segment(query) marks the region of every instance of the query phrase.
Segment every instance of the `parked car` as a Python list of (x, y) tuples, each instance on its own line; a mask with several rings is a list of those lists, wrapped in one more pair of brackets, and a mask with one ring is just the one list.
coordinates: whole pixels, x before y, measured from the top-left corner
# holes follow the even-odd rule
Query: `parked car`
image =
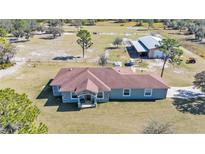
[(186, 60), (186, 64), (192, 64), (196, 63), (196, 59), (192, 57), (188, 57), (190, 58)]
[(135, 65), (135, 60), (134, 59), (130, 59), (129, 62), (125, 63), (125, 66), (129, 66), (127, 67)]
[(9, 39), (9, 43), (11, 43), (9, 44), (17, 42), (19, 40), (16, 38), (13, 38)]
[(122, 67), (122, 62), (118, 61), (117, 61), (112, 64), (116, 67)]

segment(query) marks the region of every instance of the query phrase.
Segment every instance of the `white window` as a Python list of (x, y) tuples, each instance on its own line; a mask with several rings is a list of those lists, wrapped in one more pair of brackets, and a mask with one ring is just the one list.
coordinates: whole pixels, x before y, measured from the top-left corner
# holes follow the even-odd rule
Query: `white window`
[(73, 99), (77, 99), (78, 96), (73, 92), (71, 94), (71, 98)]
[(99, 99), (104, 99), (104, 92), (98, 92), (97, 97)]
[(131, 89), (123, 89), (123, 96), (130, 96), (131, 92)]
[(152, 89), (144, 89), (144, 96), (152, 96)]

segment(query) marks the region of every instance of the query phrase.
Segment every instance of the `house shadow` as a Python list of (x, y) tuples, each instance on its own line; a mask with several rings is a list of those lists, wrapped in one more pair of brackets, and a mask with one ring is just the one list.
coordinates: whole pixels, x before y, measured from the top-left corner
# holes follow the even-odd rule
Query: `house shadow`
[(61, 61), (71, 60), (79, 58), (82, 58), (79, 56), (58, 56), (56, 57), (55, 57), (51, 60), (63, 60)]
[[(108, 102), (116, 102), (116, 101), (121, 103), (130, 102), (134, 102), (132, 103), (137, 102), (144, 102), (142, 103), (151, 102), (156, 102), (156, 100), (154, 99), (147, 100), (143, 99), (131, 100), (120, 100), (114, 99), (116, 100), (111, 100)], [(104, 103), (103, 101), (102, 103)]]
[(174, 96), (173, 100), (173, 104), (176, 108), (179, 111), (185, 113), (190, 113), (194, 115), (204, 115), (205, 113), (205, 97), (204, 95), (200, 93), (196, 93), (186, 90), (178, 90), (178, 94)]
[(68, 104), (62, 103), (62, 98), (60, 97), (53, 96), (52, 89), (50, 85), (50, 84), (52, 80), (52, 78), (45, 86), (40, 93), (40, 94), (35, 98), (40, 100), (43, 99), (47, 99), (46, 103), (44, 105), (45, 107), (58, 106), (57, 111), (58, 112), (64, 112), (75, 111), (79, 111), (79, 109), (77, 105), (78, 104), (72, 104), (66, 103)]

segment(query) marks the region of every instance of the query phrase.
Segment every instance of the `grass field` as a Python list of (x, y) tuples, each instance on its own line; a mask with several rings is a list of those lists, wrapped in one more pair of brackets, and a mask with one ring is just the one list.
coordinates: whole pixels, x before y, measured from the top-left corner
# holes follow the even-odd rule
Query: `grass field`
[[(165, 69), (164, 78), (169, 86), (188, 86), (192, 85), (195, 74), (203, 70), (205, 65), (204, 59), (196, 55), (195, 48), (203, 48), (202, 44), (197, 44), (186, 46), (185, 36), (174, 33), (174, 31), (167, 30), (163, 31), (157, 29), (162, 28), (160, 24), (156, 24), (155, 30), (138, 30), (130, 28), (136, 24), (135, 22), (129, 23), (124, 23), (123, 26), (119, 23), (107, 22), (100, 22), (95, 26), (85, 26), (82, 28), (90, 30), (94, 44), (90, 49), (86, 51), (86, 60), (79, 60), (79, 62), (66, 60), (53, 60), (53, 58), (71, 56), (81, 56), (82, 52), (80, 47), (76, 42), (77, 37), (75, 35), (77, 29), (75, 27), (64, 25), (65, 35), (54, 40), (42, 39), (42, 35), (35, 36), (28, 42), (17, 43), (18, 50), (17, 57), (37, 62), (27, 62), (16, 72), (8, 76), (0, 78), (0, 88), (5, 88), (9, 87), (14, 89), (20, 93), (26, 93), (29, 97), (38, 107), (41, 111), (38, 121), (42, 121), (48, 125), (49, 133), (141, 133), (144, 127), (152, 120), (163, 122), (170, 122), (175, 133), (205, 133), (205, 115), (194, 115), (190, 113), (183, 113), (177, 110), (173, 103), (174, 100), (169, 99), (152, 102), (112, 102), (100, 104), (95, 109), (86, 109), (78, 111), (75, 106), (61, 103), (61, 99), (53, 97), (50, 88), (45, 85), (56, 75), (60, 68), (65, 67), (85, 67), (92, 66), (99, 67), (96, 62), (98, 58), (107, 48), (112, 47), (113, 40), (117, 37), (135, 39), (141, 36), (159, 32), (163, 36), (167, 36), (175, 38), (182, 41), (184, 49), (183, 63), (179, 66), (173, 66), (169, 64)], [(160, 74), (162, 61), (150, 60), (143, 60), (143, 63), (138, 66), (136, 73), (151, 73)], [(126, 62), (130, 58), (127, 52), (124, 51), (123, 47), (116, 49), (110, 49), (110, 53), (109, 60)], [(197, 63), (193, 65), (188, 65), (184, 62), (187, 58), (192, 56), (197, 59)], [(90, 59), (94, 61), (91, 62), (85, 62)], [(98, 32), (97, 36), (92, 32)]]

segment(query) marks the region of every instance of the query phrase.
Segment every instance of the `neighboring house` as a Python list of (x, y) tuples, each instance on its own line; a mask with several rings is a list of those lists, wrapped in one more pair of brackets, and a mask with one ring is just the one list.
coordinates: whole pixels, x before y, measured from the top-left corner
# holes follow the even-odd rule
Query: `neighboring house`
[(168, 87), (162, 80), (161, 78), (151, 75), (138, 75), (131, 71), (131, 69), (125, 68), (62, 68), (55, 77), (50, 84), (52, 87), (54, 97), (55, 96), (62, 96), (62, 103), (78, 103), (79, 108), (83, 107), (94, 106), (99, 102), (106, 102), (110, 100), (151, 100), (162, 99), (166, 98)]
[(158, 37), (152, 36), (143, 36), (145, 37), (141, 37), (136, 41), (131, 41), (131, 43), (136, 50), (139, 54), (141, 56), (145, 56), (151, 58), (163, 58), (165, 54), (156, 47), (160, 46), (160, 41), (162, 41), (162, 39)]

